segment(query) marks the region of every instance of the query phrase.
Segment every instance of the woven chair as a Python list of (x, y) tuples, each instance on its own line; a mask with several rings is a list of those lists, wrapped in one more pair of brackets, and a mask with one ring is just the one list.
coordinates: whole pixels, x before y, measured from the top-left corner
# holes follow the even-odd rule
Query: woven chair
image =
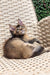
[(7, 59), (4, 57), (3, 56), (3, 47), (4, 41), (10, 37), (11, 37), (11, 35), (9, 31), (9, 24), (13, 25), (17, 25), (17, 21), (19, 17), (27, 27), (27, 31), (28, 29), (27, 34), (31, 37), (35, 37), (40, 39), (42, 43), (43, 46), (46, 47), (50, 46), (50, 16), (47, 17), (38, 22), (35, 12), (35, 9), (34, 8), (31, 0), (1, 0), (0, 3), (0, 75), (43, 75), (41, 74), (46, 75), (50, 75), (50, 52), (41, 54), (41, 55), (31, 58), (25, 59)]

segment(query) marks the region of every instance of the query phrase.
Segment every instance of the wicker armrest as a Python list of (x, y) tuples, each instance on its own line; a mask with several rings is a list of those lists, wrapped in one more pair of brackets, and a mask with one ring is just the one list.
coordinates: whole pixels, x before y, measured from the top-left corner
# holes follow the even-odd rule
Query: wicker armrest
[(39, 38), (41, 41), (43, 46), (47, 47), (50, 46), (50, 16), (49, 16), (45, 18), (44, 18), (38, 22), (38, 34)]

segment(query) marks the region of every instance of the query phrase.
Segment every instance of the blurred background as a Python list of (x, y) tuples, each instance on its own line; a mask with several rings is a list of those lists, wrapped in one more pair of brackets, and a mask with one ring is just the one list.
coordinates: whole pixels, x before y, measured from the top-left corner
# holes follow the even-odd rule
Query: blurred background
[(33, 1), (36, 12), (38, 20), (40, 20), (45, 17), (50, 16), (50, 0), (31, 0)]

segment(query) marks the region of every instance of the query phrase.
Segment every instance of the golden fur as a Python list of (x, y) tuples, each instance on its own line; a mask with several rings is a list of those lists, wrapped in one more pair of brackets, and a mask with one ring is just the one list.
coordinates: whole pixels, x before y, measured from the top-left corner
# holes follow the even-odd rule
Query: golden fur
[(4, 56), (8, 58), (14, 59), (15, 57), (15, 59), (18, 58), (28, 58), (32, 56), (38, 55), (39, 54), (43, 51), (43, 47), (39, 45), (35, 47), (34, 47), (33, 43), (35, 42), (39, 42), (38, 43), (40, 42), (35, 38), (32, 38), (28, 37), (27, 33), (26, 35), (26, 27), (25, 26), (19, 18), (18, 23), (18, 25), (16, 26), (9, 25), (10, 27), (10, 31), (12, 35), (12, 37), (8, 39), (5, 43), (3, 48), (4, 52)]

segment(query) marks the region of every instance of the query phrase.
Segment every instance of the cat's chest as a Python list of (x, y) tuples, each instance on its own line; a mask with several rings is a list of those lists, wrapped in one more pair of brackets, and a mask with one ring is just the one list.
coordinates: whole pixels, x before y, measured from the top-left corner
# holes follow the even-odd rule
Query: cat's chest
[(21, 39), (17, 38), (13, 38), (11, 41), (11, 43), (13, 46), (17, 46), (23, 44), (23, 41)]

